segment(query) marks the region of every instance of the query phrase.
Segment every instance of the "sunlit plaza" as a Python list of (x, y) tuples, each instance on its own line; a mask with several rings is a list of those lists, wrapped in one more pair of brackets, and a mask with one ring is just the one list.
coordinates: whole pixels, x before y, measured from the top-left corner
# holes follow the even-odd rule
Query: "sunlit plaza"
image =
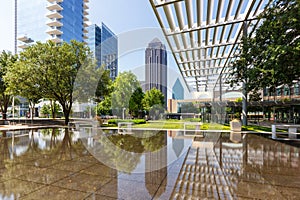
[(134, 0), (130, 1), (62, 0), (4, 0), (4, 9), (0, 8), (2, 30), (0, 40), (0, 185), (0, 200), (29, 199), (67, 199), (93, 200), (98, 199), (142, 200), (243, 199), (300, 199), (300, 81), (300, 28), (299, 1), (295, 0)]
[[(31, 129), (15, 131), (2, 131), (1, 143), (0, 184), (1, 199), (133, 199), (237, 199), (297, 199), (299, 195), (299, 189), (298, 185), (300, 177), (299, 170), (300, 164), (299, 145), (274, 141), (269, 138), (254, 134), (244, 134), (235, 136), (229, 133), (215, 132), (207, 132), (204, 138), (193, 139), (189, 136), (185, 136), (183, 131), (166, 130), (157, 132), (137, 130), (125, 135), (118, 134), (118, 130), (103, 130), (88, 128), (81, 128), (80, 131), (71, 130), (67, 128), (49, 128), (45, 129)], [(151, 132), (155, 133), (150, 137)]]

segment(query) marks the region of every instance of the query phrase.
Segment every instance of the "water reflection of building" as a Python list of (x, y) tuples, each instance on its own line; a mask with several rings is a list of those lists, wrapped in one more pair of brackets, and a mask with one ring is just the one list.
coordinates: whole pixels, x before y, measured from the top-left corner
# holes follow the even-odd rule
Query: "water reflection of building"
[(172, 137), (172, 148), (175, 153), (177, 158), (179, 157), (183, 150), (184, 146), (184, 140), (181, 138), (176, 138), (177, 135), (177, 137), (179, 136), (183, 136), (183, 135), (182, 131), (176, 131), (168, 130), (168, 136), (171, 137)]
[[(285, 187), (285, 183), (278, 179), (273, 179), (273, 176), (282, 177), (288, 176), (290, 182), (299, 182), (299, 173), (300, 161), (299, 148), (288, 145), (257, 136), (253, 135), (243, 138), (243, 143), (232, 143), (223, 138), (213, 145), (205, 145), (205, 142), (197, 148), (190, 148), (185, 161), (177, 178), (176, 184), (171, 195), (170, 199), (183, 198), (203, 198), (226, 199), (238, 199), (242, 192), (247, 188), (247, 195), (258, 198), (260, 193), (257, 191), (259, 186), (270, 190), (270, 186), (265, 186), (263, 183)], [(194, 191), (193, 194), (185, 191)]]
[[(146, 154), (145, 159), (145, 181), (146, 187), (150, 195), (154, 197), (155, 193), (157, 198), (158, 197), (165, 192), (166, 188), (167, 181), (163, 179), (166, 177), (167, 180), (167, 176), (167, 133), (165, 130), (162, 134), (162, 132), (158, 133), (155, 137), (159, 137), (159, 140), (154, 140), (156, 141), (160, 141), (154, 146), (159, 146), (162, 148), (155, 150), (157, 151), (152, 151)], [(156, 194), (157, 188), (152, 186), (155, 185), (160, 185), (160, 187), (159, 194)]]

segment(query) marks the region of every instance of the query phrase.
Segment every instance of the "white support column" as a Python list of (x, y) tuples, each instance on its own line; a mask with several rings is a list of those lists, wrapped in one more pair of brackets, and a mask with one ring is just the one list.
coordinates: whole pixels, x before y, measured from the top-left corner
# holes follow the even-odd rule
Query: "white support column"
[[(242, 125), (246, 126), (247, 124), (247, 97), (246, 84), (246, 80), (244, 80), (243, 83), (243, 89), (242, 106)], [(246, 37), (247, 37), (247, 22), (244, 22), (243, 25), (243, 36)]]

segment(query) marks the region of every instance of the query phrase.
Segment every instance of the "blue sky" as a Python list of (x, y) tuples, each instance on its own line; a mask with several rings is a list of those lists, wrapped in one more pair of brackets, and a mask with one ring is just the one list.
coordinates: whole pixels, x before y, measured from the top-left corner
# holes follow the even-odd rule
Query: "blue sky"
[[(140, 80), (144, 80), (144, 52), (147, 45), (154, 37), (158, 37), (168, 47), (167, 43), (164, 39), (162, 32), (159, 28), (159, 24), (148, 0), (132, 0), (128, 1), (120, 0), (90, 0), (89, 5), (89, 19), (91, 23), (101, 24), (103, 22), (117, 35), (119, 36), (119, 59), (119, 71), (130, 70), (137, 74)], [(7, 50), (14, 51), (14, 0), (1, 0), (0, 15), (0, 25), (1, 29), (0, 46), (0, 50)], [(170, 51), (168, 52), (168, 66), (171, 72), (169, 74), (168, 78), (169, 88), (171, 88), (179, 75), (179, 71)], [(149, 29), (148, 34), (144, 34), (144, 31)], [(181, 81), (184, 86), (183, 79)], [(169, 90), (169, 96), (171, 91)]]

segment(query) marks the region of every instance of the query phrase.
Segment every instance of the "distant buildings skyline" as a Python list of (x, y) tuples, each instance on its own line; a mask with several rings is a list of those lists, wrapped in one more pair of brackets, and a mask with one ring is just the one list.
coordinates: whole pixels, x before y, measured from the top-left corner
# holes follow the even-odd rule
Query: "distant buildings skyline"
[(148, 46), (145, 51), (145, 91), (151, 90), (152, 88), (156, 88), (162, 92), (164, 96), (164, 100), (165, 108), (167, 108), (167, 55), (166, 48), (164, 44), (157, 38), (154, 38), (148, 45)]
[[(68, 42), (72, 39), (83, 42), (84, 41), (88, 43), (89, 37), (89, 31), (91, 26), (88, 18), (89, 12), (89, 0), (77, 0), (79, 1), (67, 0), (17, 0), (16, 13), (16, 45), (19, 51), (38, 41), (45, 42), (51, 40), (57, 43), (64, 42)], [(104, 64), (110, 71), (110, 76), (113, 81), (120, 71), (129, 69), (125, 69), (129, 65), (122, 65), (122, 69), (119, 68), (119, 63), (125, 56), (119, 59), (118, 52), (118, 39), (115, 33), (103, 23), (97, 25), (102, 36), (95, 36), (100, 38), (97, 42), (95, 39), (95, 44), (103, 43), (101, 46), (107, 46), (103, 48), (100, 47), (100, 51), (95, 53), (99, 66)], [(157, 80), (161, 78), (160, 76), (165, 77), (163, 81), (159, 81), (155, 88), (159, 89), (164, 94), (165, 98), (164, 101), (167, 106), (167, 97), (171, 98), (171, 90), (167, 92), (168, 85), (167, 74), (167, 67), (164, 68), (165, 72), (159, 73), (151, 78), (157, 77)], [(155, 67), (153, 64), (151, 73), (154, 74)], [(167, 53), (165, 53), (165, 64), (167, 64)], [(91, 45), (88, 45), (92, 51), (96, 51), (96, 48), (91, 48)], [(165, 44), (161, 44), (165, 52), (166, 50)], [(137, 60), (145, 62), (140, 56)], [(147, 43), (148, 38), (143, 45), (143, 48)], [(142, 74), (141, 79), (147, 79)], [(155, 55), (152, 59), (156, 59)], [(154, 83), (152, 78), (151, 82)], [(159, 59), (163, 59), (160, 56)], [(146, 74), (146, 72), (141, 73)]]

